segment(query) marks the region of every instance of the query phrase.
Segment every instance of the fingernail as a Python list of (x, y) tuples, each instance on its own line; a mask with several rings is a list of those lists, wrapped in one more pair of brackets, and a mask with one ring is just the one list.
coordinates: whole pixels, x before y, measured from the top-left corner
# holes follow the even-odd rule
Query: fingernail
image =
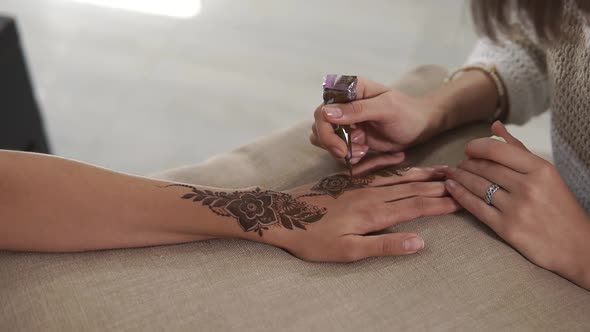
[(323, 109), (325, 113), (328, 117), (335, 118), (341, 118), (342, 116), (342, 112), (339, 108), (335, 107), (324, 107)]
[(507, 141), (502, 137), (494, 135), (490, 136), (490, 138), (491, 138), (504, 143), (507, 143)]
[(448, 179), (448, 180), (445, 181), (446, 185), (449, 189), (453, 189), (457, 188), (458, 184), (458, 183), (453, 180)]
[(403, 245), (404, 250), (408, 252), (413, 252), (418, 251), (424, 248), (424, 240), (419, 237), (415, 237), (404, 240)]
[(404, 156), (404, 152), (402, 151), (403, 152), (398, 152), (393, 154), (392, 156), (395, 157), (402, 157)]
[(432, 166), (432, 167), (436, 172), (440, 172), (447, 173), (449, 169), (449, 166), (445, 165), (438, 165), (436, 166)]
[(367, 154), (366, 153), (365, 151), (360, 150), (358, 151), (353, 151), (352, 156), (352, 158), (360, 158)]
[(358, 143), (361, 139), (363, 135), (361, 132), (357, 132), (352, 135), (351, 140), (354, 143)]
[(352, 158), (350, 161), (350, 163), (354, 165), (358, 163), (361, 159), (359, 158)]

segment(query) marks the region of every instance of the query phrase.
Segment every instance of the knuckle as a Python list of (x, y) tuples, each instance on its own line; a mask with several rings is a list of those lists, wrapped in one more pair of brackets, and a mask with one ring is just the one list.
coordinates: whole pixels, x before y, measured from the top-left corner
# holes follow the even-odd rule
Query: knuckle
[[(521, 184), (521, 190), (525, 205), (529, 202), (535, 199), (540, 192), (540, 191), (535, 184), (528, 183), (524, 182), (526, 183)], [(522, 211), (522, 206), (520, 210), (518, 211)]]
[(431, 189), (433, 194), (438, 195), (442, 195), (446, 192), (446, 188), (444, 182), (436, 182), (431, 184)]
[[(379, 210), (375, 209), (371, 210), (367, 209), (364, 214), (366, 216), (365, 219), (366, 229), (373, 229), (378, 228), (381, 223), (382, 225), (383, 219), (383, 213)], [(365, 209), (367, 208), (363, 208), (363, 210)]]
[(466, 151), (468, 155), (475, 155), (487, 158), (493, 160), (497, 153), (498, 149), (494, 149), (492, 145), (488, 140), (484, 140), (478, 139), (472, 141), (468, 143), (466, 147)]
[(485, 171), (485, 165), (486, 161), (482, 160), (476, 161), (472, 160), (468, 160), (470, 161), (465, 162), (467, 166), (466, 165), (466, 169), (471, 170), (475, 173), (480, 174), (484, 171)]
[(411, 193), (413, 194), (422, 192), (424, 189), (424, 183), (418, 182), (414, 182), (407, 184), (409, 188), (408, 188)]
[(518, 228), (525, 224), (526, 224), (527, 219), (528, 220), (531, 213), (530, 208), (529, 208), (527, 203), (526, 203), (522, 205), (525, 205), (521, 207), (516, 211), (514, 212), (512, 220), (510, 225), (507, 226), (510, 228)]
[(363, 113), (364, 109), (364, 107), (362, 103), (357, 101), (352, 101), (354, 102), (349, 103), (351, 112), (353, 115), (359, 115)]
[(463, 201), (467, 192), (462, 186), (457, 186), (452, 192), (452, 196), (458, 201)]
[(397, 242), (393, 239), (386, 238), (381, 241), (381, 246), (380, 251), (382, 255), (390, 255), (395, 253), (398, 252), (398, 248), (399, 246)]
[(313, 133), (309, 135), (309, 142), (313, 145), (317, 145), (317, 139), (315, 135), (315, 133), (314, 135)]
[(518, 243), (521, 241), (522, 237), (522, 233), (518, 228), (513, 225), (509, 226), (508, 225), (504, 227), (502, 237), (509, 243)]
[(538, 170), (539, 174), (545, 178), (547, 178), (555, 176), (557, 172), (554, 166), (550, 163), (546, 161), (542, 161), (540, 166)]
[(465, 176), (466, 172), (464, 169), (460, 168), (456, 168), (452, 175), (452, 177), (457, 179), (461, 179)]
[(401, 95), (397, 94), (392, 90), (388, 90), (386, 93), (382, 94), (380, 100), (387, 109), (393, 109), (398, 107), (399, 100)]
[(417, 215), (421, 214), (422, 210), (423, 212), (426, 205), (425, 197), (420, 196), (413, 198), (413, 208), (415, 211)]
[(501, 153), (499, 150), (494, 148), (492, 144), (486, 143), (485, 143), (483, 147), (483, 152), (484, 156), (488, 157), (488, 159), (493, 160), (497, 160), (499, 156)]
[(383, 225), (387, 222), (388, 214), (384, 207), (380, 207), (373, 205), (364, 208), (364, 215), (366, 216), (364, 224), (365, 228), (363, 229), (371, 231), (381, 229)]
[(315, 118), (316, 122), (318, 121), (324, 121), (323, 106), (324, 105), (319, 105), (314, 112), (314, 120)]

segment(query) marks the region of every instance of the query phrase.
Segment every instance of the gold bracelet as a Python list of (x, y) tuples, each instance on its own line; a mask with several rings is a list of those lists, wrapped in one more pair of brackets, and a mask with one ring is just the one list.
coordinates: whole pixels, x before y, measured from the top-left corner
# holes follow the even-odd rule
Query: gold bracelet
[(495, 66), (494, 65), (478, 64), (475, 64), (467, 66), (458, 69), (451, 73), (447, 79), (445, 79), (445, 84), (451, 81), (460, 74), (467, 71), (474, 70), (478, 70), (482, 72), (491, 79), (495, 83), (498, 95), (498, 99), (495, 112), (489, 119), (490, 123), (501, 118), (499, 117), (504, 117), (508, 114), (509, 108), (508, 95), (504, 84)]

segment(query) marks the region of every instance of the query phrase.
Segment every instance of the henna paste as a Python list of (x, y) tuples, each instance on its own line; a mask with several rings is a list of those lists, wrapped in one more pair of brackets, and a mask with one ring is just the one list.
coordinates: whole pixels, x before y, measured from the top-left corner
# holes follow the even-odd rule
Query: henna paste
[(411, 168), (394, 169), (396, 168), (385, 168), (375, 172), (370, 175), (362, 177), (352, 178), (342, 174), (338, 174), (327, 177), (321, 180), (310, 189), (319, 193), (317, 194), (309, 194), (298, 197), (328, 195), (334, 198), (338, 198), (342, 194), (347, 191), (364, 188), (370, 185), (375, 180), (376, 176), (384, 177), (401, 176)]
[(201, 190), (195, 187), (181, 184), (173, 184), (166, 187), (177, 186), (191, 188), (190, 192), (181, 197), (196, 202), (200, 202), (214, 213), (221, 216), (234, 218), (245, 232), (257, 232), (261, 237), (264, 230), (268, 230), (270, 226), (278, 225), (293, 231), (294, 227), (305, 230), (307, 225), (318, 221), (327, 213), (327, 209), (317, 207), (298, 200), (289, 194), (272, 191), (264, 191), (259, 188), (251, 191), (219, 192), (214, 192), (210, 190)]

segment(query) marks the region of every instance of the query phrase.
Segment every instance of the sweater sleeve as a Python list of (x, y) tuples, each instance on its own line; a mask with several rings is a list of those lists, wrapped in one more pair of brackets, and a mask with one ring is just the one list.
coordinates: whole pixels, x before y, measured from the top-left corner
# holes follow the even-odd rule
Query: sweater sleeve
[(509, 107), (508, 123), (523, 124), (532, 117), (546, 111), (549, 106), (550, 94), (545, 52), (528, 36), (523, 32), (510, 39), (501, 39), (499, 43), (495, 43), (488, 39), (483, 39), (478, 40), (474, 49), (467, 61), (466, 65), (479, 63), (484, 64), (490, 64), (495, 66), (505, 86), (507, 92)]

